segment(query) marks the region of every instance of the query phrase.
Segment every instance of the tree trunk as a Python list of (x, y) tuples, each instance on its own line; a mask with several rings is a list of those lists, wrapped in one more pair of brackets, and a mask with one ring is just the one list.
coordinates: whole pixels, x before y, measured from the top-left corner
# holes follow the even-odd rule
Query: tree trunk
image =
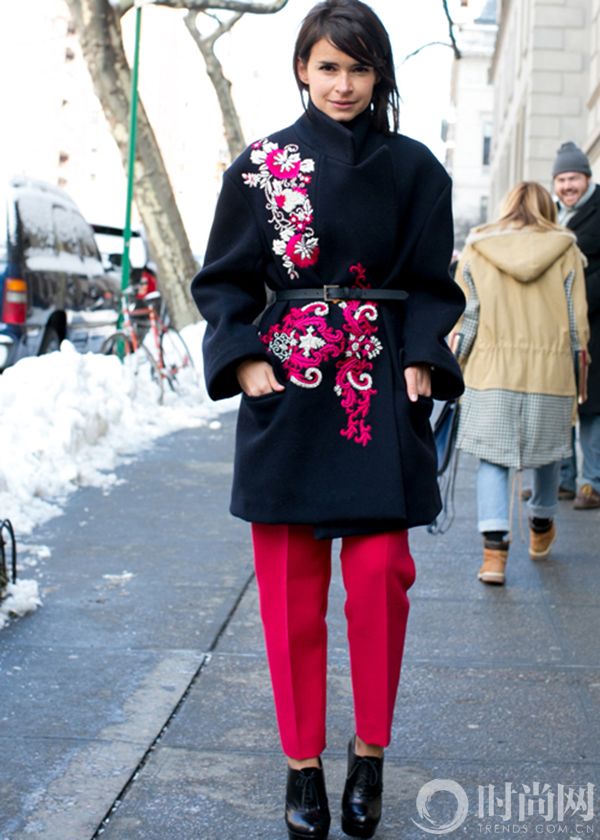
[[(157, 264), (160, 287), (173, 323), (178, 329), (199, 319), (189, 289), (191, 280), (197, 269), (166, 169), (157, 141), (141, 101), (138, 105), (138, 123), (134, 191), (136, 204), (144, 227), (152, 257)], [(131, 104), (131, 74), (123, 46), (119, 13), (108, 0), (67, 0), (93, 84), (122, 157), (124, 168), (127, 174), (130, 112)]]

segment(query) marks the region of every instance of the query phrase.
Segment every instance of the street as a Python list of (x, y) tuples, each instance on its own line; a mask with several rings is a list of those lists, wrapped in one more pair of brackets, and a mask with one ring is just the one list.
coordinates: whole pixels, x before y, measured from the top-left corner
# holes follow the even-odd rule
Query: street
[[(68, 502), (64, 514), (36, 530), (25, 542), (49, 548), (51, 554), (21, 576), (39, 575), (43, 606), (0, 631), (0, 840), (244, 840), (284, 840), (283, 805), (286, 763), (280, 752), (262, 640), (247, 525), (227, 514), (235, 417), (228, 414), (220, 430), (201, 428), (170, 434), (117, 471), (120, 483), (108, 493), (96, 488), (80, 489)], [(418, 840), (430, 836), (591, 836), (600, 834), (600, 819), (594, 820), (594, 786), (600, 785), (600, 577), (598, 573), (600, 511), (575, 511), (563, 501), (557, 518), (558, 539), (548, 561), (531, 562), (519, 532), (517, 505), (505, 588), (485, 587), (476, 578), (482, 548), (475, 521), (474, 460), (464, 457), (458, 474), (455, 521), (447, 535), (432, 537), (422, 528), (411, 535), (417, 570), (393, 739), (386, 755), (384, 813), (377, 840)], [(335, 563), (329, 613), (330, 647), (328, 746), (324, 759), (332, 816), (331, 840), (342, 840), (338, 816), (348, 738), (354, 732), (339, 569)]]

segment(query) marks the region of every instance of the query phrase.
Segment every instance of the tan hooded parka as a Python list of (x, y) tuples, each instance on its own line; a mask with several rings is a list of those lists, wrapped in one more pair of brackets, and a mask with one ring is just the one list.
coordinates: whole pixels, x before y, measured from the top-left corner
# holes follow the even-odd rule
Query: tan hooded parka
[(463, 369), (466, 388), (458, 445), (481, 458), (507, 466), (534, 467), (564, 457), (570, 450), (569, 428), (574, 415), (577, 391), (573, 354), (587, 348), (589, 333), (583, 268), (585, 259), (577, 247), (575, 235), (566, 230), (492, 228), (486, 227), (472, 231), (457, 268), (456, 279), (467, 297), (467, 309), (455, 329), (460, 336), (459, 360)]

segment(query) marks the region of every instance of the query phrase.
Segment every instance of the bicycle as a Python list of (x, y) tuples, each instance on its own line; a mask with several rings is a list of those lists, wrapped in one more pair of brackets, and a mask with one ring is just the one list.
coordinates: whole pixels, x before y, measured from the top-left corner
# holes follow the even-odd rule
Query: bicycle
[(193, 385), (198, 383), (192, 356), (181, 334), (173, 327), (168, 325), (158, 312), (155, 304), (160, 298), (160, 292), (151, 292), (139, 298), (139, 291), (131, 286), (123, 290), (120, 301), (121, 327), (104, 341), (100, 351), (107, 355), (117, 355), (133, 373), (136, 390), (144, 390), (147, 396), (163, 403), (165, 382), (174, 393), (186, 382)]
[(0, 522), (0, 601), (7, 594), (7, 588), (9, 583), (16, 583), (17, 577), (17, 564), (16, 541), (12, 524), (9, 519), (5, 519)]

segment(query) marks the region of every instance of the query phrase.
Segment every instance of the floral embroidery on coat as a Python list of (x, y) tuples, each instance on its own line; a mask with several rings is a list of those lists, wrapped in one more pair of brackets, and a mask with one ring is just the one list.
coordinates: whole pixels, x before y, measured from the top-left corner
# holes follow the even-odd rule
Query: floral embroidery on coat
[[(378, 312), (375, 302), (341, 301), (336, 304), (343, 312), (342, 329), (332, 328), (327, 322), (330, 304), (316, 300), (300, 308), (291, 308), (280, 323), (272, 326), (261, 338), (271, 352), (281, 363), (291, 383), (304, 388), (317, 388), (323, 380), (322, 365), (330, 360), (336, 360), (335, 393), (339, 397), (347, 418), (346, 426), (339, 433), (348, 440), (366, 446), (372, 438), (371, 425), (367, 423), (372, 398), (377, 394), (372, 378), (373, 360), (382, 352), (382, 344), (376, 336)], [(355, 284), (367, 289), (364, 270), (360, 264), (350, 269), (356, 276)]]
[(319, 253), (318, 239), (312, 227), (314, 213), (307, 191), (315, 167), (314, 160), (307, 158), (302, 160), (296, 144), (289, 144), (282, 148), (267, 138), (253, 144), (250, 159), (259, 167), (258, 172), (241, 174), (244, 182), (249, 187), (263, 189), (267, 200), (267, 208), (271, 213), (270, 222), (279, 235), (272, 243), (274, 253), (281, 257), (289, 276), (293, 279), (299, 279), (298, 269), (312, 266), (318, 261)]
[(344, 329), (346, 333), (344, 355), (336, 364), (337, 370), (335, 392), (341, 399), (341, 405), (345, 410), (348, 418), (346, 428), (341, 430), (341, 435), (364, 446), (372, 439), (371, 427), (366, 421), (369, 413), (372, 397), (377, 394), (371, 374), (373, 367), (372, 360), (382, 352), (382, 344), (375, 335), (378, 329), (374, 324), (378, 317), (377, 305), (369, 302), (352, 301), (338, 304), (344, 309)]

